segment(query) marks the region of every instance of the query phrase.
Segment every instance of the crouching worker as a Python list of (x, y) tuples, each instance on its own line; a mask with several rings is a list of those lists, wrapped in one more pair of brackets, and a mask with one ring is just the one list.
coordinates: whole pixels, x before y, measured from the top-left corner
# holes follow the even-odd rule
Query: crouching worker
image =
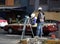
[(34, 25), (36, 24), (36, 19), (38, 18), (36, 18), (34, 13), (32, 13), (31, 16), (31, 24)]

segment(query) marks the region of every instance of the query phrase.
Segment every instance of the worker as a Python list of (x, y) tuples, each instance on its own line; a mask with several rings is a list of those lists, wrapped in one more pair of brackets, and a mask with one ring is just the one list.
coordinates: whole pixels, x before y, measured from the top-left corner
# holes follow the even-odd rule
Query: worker
[(44, 17), (44, 12), (42, 12), (42, 7), (39, 7), (38, 10), (37, 22), (36, 20), (37, 24), (37, 29), (36, 36), (42, 37), (43, 31), (42, 27), (43, 29), (43, 27), (45, 16)]
[(32, 13), (31, 16), (31, 24), (34, 25), (35, 25), (36, 21), (36, 18), (35, 13)]

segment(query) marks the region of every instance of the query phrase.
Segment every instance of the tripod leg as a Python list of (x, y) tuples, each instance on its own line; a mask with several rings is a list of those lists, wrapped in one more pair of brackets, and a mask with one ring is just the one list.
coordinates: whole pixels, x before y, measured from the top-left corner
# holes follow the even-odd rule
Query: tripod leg
[(30, 23), (31, 23), (29, 18), (30, 29), (31, 28), (32, 37), (34, 37), (34, 34)]
[(27, 19), (25, 19), (24, 25), (22, 33), (21, 39), (23, 39), (25, 34), (26, 25)]
[(30, 25), (32, 36), (33, 38), (34, 36), (34, 35), (31, 25)]
[(23, 39), (25, 34), (25, 29), (22, 33), (21, 39)]

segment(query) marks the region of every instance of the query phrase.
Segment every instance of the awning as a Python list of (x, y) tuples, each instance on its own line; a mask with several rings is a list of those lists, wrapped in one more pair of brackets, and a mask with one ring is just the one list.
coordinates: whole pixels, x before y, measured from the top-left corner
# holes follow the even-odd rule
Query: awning
[(0, 9), (8, 9), (19, 8), (17, 7), (6, 7), (2, 6), (4, 7), (0, 7)]
[(19, 7), (15, 6), (17, 7), (0, 7), (0, 10), (7, 11), (11, 10), (16, 11), (25, 11), (26, 9), (25, 5), (24, 7)]
[(24, 10), (25, 11), (26, 10), (26, 6), (22, 7), (13, 8), (13, 10)]

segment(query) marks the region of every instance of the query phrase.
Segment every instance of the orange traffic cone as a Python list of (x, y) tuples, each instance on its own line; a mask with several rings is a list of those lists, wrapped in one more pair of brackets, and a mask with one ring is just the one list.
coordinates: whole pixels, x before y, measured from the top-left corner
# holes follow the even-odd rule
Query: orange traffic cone
[(56, 37), (55, 34), (52, 34), (51, 37), (53, 39), (57, 38)]

